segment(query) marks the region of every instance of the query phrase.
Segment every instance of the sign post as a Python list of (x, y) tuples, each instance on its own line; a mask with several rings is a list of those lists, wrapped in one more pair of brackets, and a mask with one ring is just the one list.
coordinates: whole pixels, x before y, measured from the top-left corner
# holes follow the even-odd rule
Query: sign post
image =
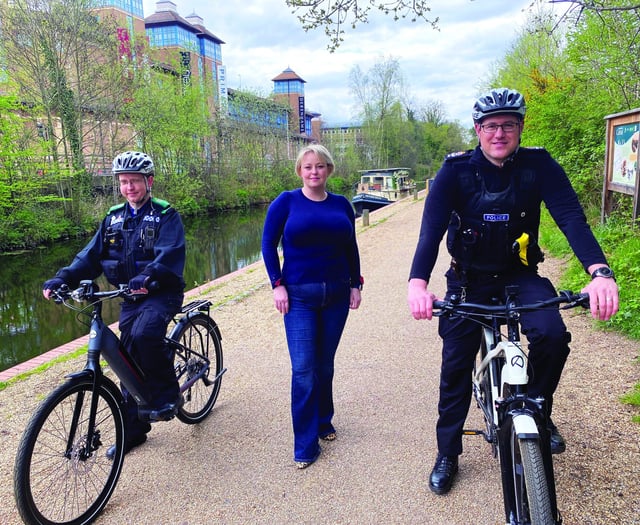
[(603, 200), (601, 214), (601, 219), (603, 223), (611, 212), (612, 206), (612, 193), (617, 192), (633, 196), (633, 221), (637, 220), (640, 213), (640, 205), (638, 197), (640, 184), (639, 169), (640, 145), (640, 108), (604, 117), (607, 123), (606, 128), (605, 173), (603, 188)]

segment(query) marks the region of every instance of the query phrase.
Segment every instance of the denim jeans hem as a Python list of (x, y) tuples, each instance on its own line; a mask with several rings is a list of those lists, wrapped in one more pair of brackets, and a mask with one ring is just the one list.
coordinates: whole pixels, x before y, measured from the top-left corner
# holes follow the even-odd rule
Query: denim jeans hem
[(314, 457), (310, 459), (305, 458), (301, 459), (297, 458), (294, 457), (294, 461), (297, 462), (307, 462), (312, 463), (316, 461), (320, 455), (322, 450), (321, 449), (319, 445), (316, 453)]

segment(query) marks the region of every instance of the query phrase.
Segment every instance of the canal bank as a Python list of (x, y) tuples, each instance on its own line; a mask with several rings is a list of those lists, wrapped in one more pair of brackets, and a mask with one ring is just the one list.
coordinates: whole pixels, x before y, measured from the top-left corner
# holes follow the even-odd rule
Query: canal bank
[[(498, 464), (481, 438), (465, 438), (459, 476), (450, 494), (439, 498), (426, 487), (435, 452), (435, 429), (440, 347), (436, 323), (413, 321), (406, 305), (407, 276), (418, 235), (423, 200), (407, 199), (370, 214), (370, 227), (359, 226), (358, 236), (365, 282), (362, 307), (350, 314), (336, 360), (335, 393), (337, 440), (326, 444), (317, 463), (301, 472), (293, 464), (289, 398), (290, 368), (281, 316), (276, 312), (262, 263), (256, 263), (198, 292), (216, 305), (212, 312), (222, 331), (226, 372), (218, 401), (210, 417), (199, 425), (189, 426), (176, 421), (155, 425), (146, 444), (127, 456), (120, 482), (97, 525), (312, 524), (503, 524)], [(620, 404), (618, 398), (638, 381), (637, 344), (613, 334), (592, 331), (590, 319), (580, 312), (565, 317), (573, 336), (572, 351), (555, 403), (556, 421), (568, 442), (567, 452), (555, 458), (560, 507), (566, 524), (598, 524), (637, 525), (640, 514), (640, 458), (638, 426), (630, 423), (631, 409)], [(0, 524), (19, 524), (12, 496), (12, 471), (16, 445), (37, 402), (70, 372), (84, 365), (80, 356), (11, 384), (0, 395), (0, 416), (3, 445), (0, 450)], [(441, 294), (447, 258), (443, 253), (433, 277), (435, 290)], [(562, 261), (547, 260), (541, 270), (556, 282)], [(467, 426), (480, 429), (480, 412), (472, 406)]]
[[(44, 351), (55, 348), (86, 334), (84, 326), (78, 323), (72, 311), (56, 306), (42, 297), (42, 283), (60, 268), (69, 264), (87, 242), (87, 238), (72, 238), (27, 252), (11, 254), (0, 254), (0, 292), (3, 302), (0, 314), (0, 372), (39, 355)], [(184, 275), (187, 290), (209, 282), (243, 267), (260, 260), (261, 239), (266, 207), (221, 212), (213, 215), (183, 218), (187, 248)], [(119, 308), (116, 301), (102, 305), (105, 322), (112, 323), (118, 318)], [(97, 282), (102, 287), (109, 286), (103, 276)]]

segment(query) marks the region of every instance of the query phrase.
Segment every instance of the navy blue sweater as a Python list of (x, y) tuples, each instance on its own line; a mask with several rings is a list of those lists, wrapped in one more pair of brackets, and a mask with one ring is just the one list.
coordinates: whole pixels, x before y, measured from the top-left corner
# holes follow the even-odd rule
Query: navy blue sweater
[[(304, 196), (301, 189), (281, 193), (271, 204), (266, 215), (262, 240), (262, 250), (263, 258), (271, 284), (275, 286), (279, 281), (283, 284), (298, 284), (322, 282), (348, 281), (351, 287), (358, 287), (360, 283), (360, 263), (355, 231), (355, 217), (352, 206), (344, 196), (330, 193), (324, 201), (313, 201)], [(278, 247), (281, 241), (284, 261), (281, 269)]]

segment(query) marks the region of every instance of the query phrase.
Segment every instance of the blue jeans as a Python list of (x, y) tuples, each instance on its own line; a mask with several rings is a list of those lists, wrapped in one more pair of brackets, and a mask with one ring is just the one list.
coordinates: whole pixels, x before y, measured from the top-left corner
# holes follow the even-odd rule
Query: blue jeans
[(330, 282), (293, 285), (287, 285), (289, 304), (289, 311), (284, 317), (285, 328), (292, 369), (291, 396), (291, 406), (294, 436), (294, 460), (303, 462), (314, 461), (320, 453), (318, 438), (335, 431), (332, 422), (334, 411), (332, 391), (335, 354), (345, 325), (349, 310), (350, 287), (348, 282)]

